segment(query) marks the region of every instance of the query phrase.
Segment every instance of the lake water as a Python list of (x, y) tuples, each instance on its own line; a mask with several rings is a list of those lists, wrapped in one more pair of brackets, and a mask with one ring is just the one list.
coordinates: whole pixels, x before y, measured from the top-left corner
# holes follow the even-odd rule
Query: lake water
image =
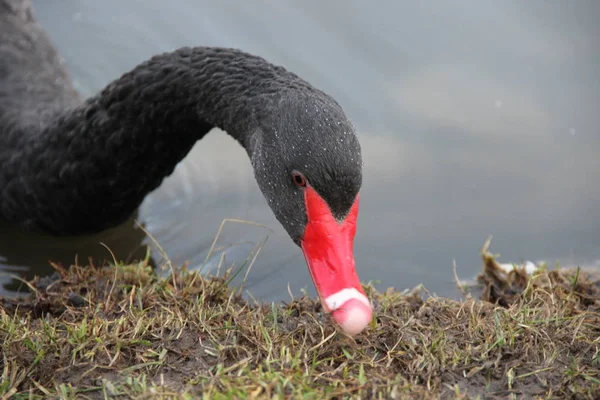
[[(65, 59), (79, 90), (88, 96), (151, 55), (184, 46), (203, 45), (234, 47), (262, 56), (293, 71), (336, 98), (356, 126), (363, 149), (364, 179), (355, 249), (358, 272), (363, 281), (380, 281), (379, 287), (411, 288), (420, 283), (439, 295), (458, 296), (452, 277), (452, 260), (457, 261), (460, 277), (471, 277), (480, 270), (479, 248), (490, 233), (494, 237), (492, 248), (504, 261), (543, 260), (564, 265), (600, 265), (600, 53), (598, 49), (600, 2), (522, 1), (421, 2), (388, 0), (370, 4), (359, 1), (271, 1), (128, 0), (36, 0), (36, 15)], [(270, 300), (289, 299), (288, 288), (296, 295), (304, 288), (315, 294), (302, 255), (272, 215), (253, 178), (249, 161), (243, 149), (224, 133), (215, 130), (199, 143), (158, 190), (147, 197), (137, 216), (175, 264), (202, 265), (221, 222), (230, 217), (270, 226), (272, 232), (254, 225), (227, 224), (217, 243), (218, 250), (204, 269), (214, 271), (222, 249), (227, 250), (227, 261), (241, 263), (255, 244), (270, 234), (248, 277), (246, 288), (253, 297)], [(26, 277), (50, 273), (49, 259), (67, 264), (93, 256), (98, 261), (112, 257), (100, 243), (105, 243), (121, 258), (141, 256), (150, 240), (131, 222), (105, 233), (77, 239), (57, 239), (23, 233), (4, 225), (0, 226), (0, 269)], [(19, 282), (4, 275), (2, 293), (19, 287)], [(155, 261), (162, 262), (156, 246), (152, 246)]]

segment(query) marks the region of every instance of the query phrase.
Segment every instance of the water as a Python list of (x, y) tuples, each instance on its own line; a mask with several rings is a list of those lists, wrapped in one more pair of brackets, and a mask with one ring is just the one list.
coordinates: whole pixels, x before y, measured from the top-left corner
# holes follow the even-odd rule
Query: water
[[(381, 1), (374, 7), (359, 1), (258, 1), (251, 4), (233, 0), (218, 2), (193, 0), (165, 1), (36, 0), (37, 16), (68, 63), (78, 89), (88, 96), (151, 55), (188, 45), (214, 45), (240, 48), (285, 66), (335, 97), (357, 127), (364, 152), (364, 180), (355, 249), (360, 279), (380, 281), (379, 287), (411, 288), (420, 283), (440, 295), (457, 296), (452, 277), (452, 261), (456, 259), (461, 277), (470, 277), (480, 270), (479, 248), (488, 235), (493, 234), (492, 250), (501, 253), (503, 261), (535, 260), (560, 261), (562, 265), (600, 265), (600, 134), (600, 53), (598, 49), (600, 2), (503, 1), (437, 2), (433, 8), (418, 2)], [(158, 190), (148, 196), (137, 216), (175, 264), (202, 265), (221, 222), (228, 217), (264, 224), (273, 230), (254, 265), (246, 288), (256, 299), (289, 299), (288, 288), (296, 295), (303, 287), (314, 293), (302, 255), (272, 215), (255, 182), (245, 151), (223, 132), (214, 131), (201, 141)], [(109, 232), (75, 240), (59, 240), (20, 232), (0, 224), (0, 264), (4, 272), (27, 276), (49, 273), (48, 258), (66, 264), (92, 256), (97, 260), (112, 259), (103, 242), (121, 258), (143, 256), (149, 240), (131, 221)], [(241, 263), (255, 244), (265, 238), (268, 230), (252, 225), (228, 224), (217, 244), (218, 250), (228, 246), (227, 261)], [(20, 282), (4, 277), (4, 292), (18, 288)], [(153, 256), (159, 264), (162, 258), (154, 245)], [(206, 269), (216, 268), (219, 252)]]

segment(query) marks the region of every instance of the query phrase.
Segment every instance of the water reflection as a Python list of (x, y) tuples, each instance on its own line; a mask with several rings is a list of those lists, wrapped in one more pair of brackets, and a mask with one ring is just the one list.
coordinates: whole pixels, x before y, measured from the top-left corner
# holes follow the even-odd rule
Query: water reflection
[[(358, 128), (364, 153), (365, 173), (355, 250), (360, 277), (405, 289), (420, 283), (441, 294), (455, 294), (451, 268), (453, 258), (457, 260), (462, 275), (468, 276), (479, 270), (478, 248), (489, 234), (494, 234), (493, 250), (502, 253), (502, 260), (543, 259), (564, 264), (595, 264), (600, 257), (599, 190), (600, 113), (600, 54), (596, 51), (600, 28), (594, 17), (600, 14), (600, 3), (518, 2), (470, 2), (467, 8), (443, 1), (432, 8), (418, 2), (381, 1), (376, 8), (359, 1), (306, 2), (298, 3), (265, 0), (251, 5), (232, 0), (221, 2), (179, 0), (166, 7), (158, 0), (132, 2), (71, 0), (59, 2), (36, 1), (38, 16), (65, 57), (79, 89), (88, 96), (150, 55), (185, 45), (216, 45), (242, 48), (286, 66), (333, 95), (340, 102)], [(302, 255), (275, 220), (257, 188), (246, 154), (234, 141), (217, 130), (196, 145), (191, 154), (165, 183), (145, 200), (138, 217), (176, 264), (202, 265), (221, 221), (227, 217), (267, 224), (274, 232), (247, 225), (227, 225), (218, 246), (241, 243), (228, 249), (228, 260), (243, 263), (248, 250), (268, 234), (269, 238), (249, 278), (248, 288), (257, 298), (286, 298), (288, 281), (295, 293), (304, 287), (314, 294)], [(150, 241), (131, 225), (112, 233), (74, 241), (29, 237), (14, 232), (2, 234), (0, 251), (5, 269), (14, 266), (45, 266), (47, 259), (73, 260), (74, 253), (108, 255), (98, 243), (116, 235), (113, 244), (126, 253)], [(218, 256), (207, 268), (216, 268)]]
[(1, 294), (10, 294), (10, 292), (25, 290), (23, 283), (18, 279), (13, 278), (12, 275), (27, 279), (48, 275), (53, 270), (50, 264), (55, 263), (64, 266), (75, 264), (88, 265), (91, 257), (95, 265), (102, 265), (106, 262), (112, 262), (114, 257), (122, 261), (141, 260), (146, 256), (145, 236), (144, 232), (135, 225), (133, 219), (120, 226), (99, 234), (91, 235), (74, 238), (55, 238), (42, 234), (22, 231), (0, 221), (0, 262), (2, 266), (2, 273), (0, 273)]

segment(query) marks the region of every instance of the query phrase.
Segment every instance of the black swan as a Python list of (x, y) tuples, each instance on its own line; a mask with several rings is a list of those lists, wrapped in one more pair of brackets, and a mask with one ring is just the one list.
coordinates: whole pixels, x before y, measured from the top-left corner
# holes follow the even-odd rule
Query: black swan
[(111, 83), (97, 95), (85, 100), (77, 94), (57, 53), (34, 16), (29, 0), (0, 0), (0, 218), (19, 226), (58, 235), (75, 235), (100, 231), (123, 222), (137, 209), (146, 195), (158, 187), (197, 142), (214, 127), (222, 128), (247, 150), (259, 186), (274, 214), (305, 255), (307, 265), (324, 308), (347, 334), (359, 334), (371, 320), (372, 310), (355, 270), (353, 248), (362, 176), (361, 150), (354, 128), (336, 101), (294, 74), (259, 57), (234, 49), (203, 47), (184, 48), (152, 57)]

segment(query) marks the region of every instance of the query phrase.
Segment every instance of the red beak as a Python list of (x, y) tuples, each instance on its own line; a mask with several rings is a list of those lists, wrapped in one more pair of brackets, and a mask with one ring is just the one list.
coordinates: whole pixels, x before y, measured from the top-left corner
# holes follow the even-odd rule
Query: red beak
[(331, 312), (334, 319), (347, 334), (354, 335), (360, 333), (372, 319), (372, 308), (359, 280), (355, 268), (355, 262), (353, 252), (353, 242), (356, 230), (356, 223), (358, 212), (359, 198), (358, 194), (345, 220), (341, 223), (335, 220), (327, 204), (313, 188), (307, 186), (305, 190), (305, 202), (307, 214), (307, 223), (305, 233), (301, 245), (310, 273), (319, 296), (326, 312)]

